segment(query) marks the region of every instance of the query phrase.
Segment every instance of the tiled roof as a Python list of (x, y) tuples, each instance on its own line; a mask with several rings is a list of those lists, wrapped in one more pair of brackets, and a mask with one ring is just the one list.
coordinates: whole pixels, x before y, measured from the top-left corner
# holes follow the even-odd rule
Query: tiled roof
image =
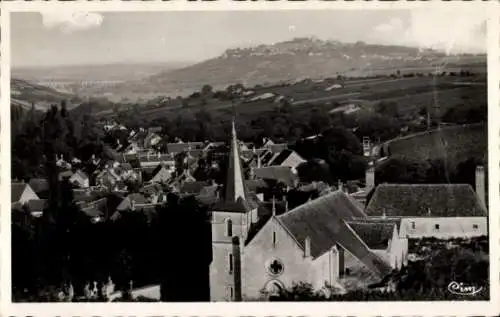
[(203, 149), (206, 145), (202, 142), (188, 142), (186, 143), (168, 143), (167, 146), (167, 151), (170, 153), (178, 153), (182, 152), (187, 151), (190, 149), (192, 150)]
[(149, 203), (148, 199), (143, 195), (139, 193), (132, 193), (127, 196), (130, 200), (131, 201), (135, 201), (136, 204), (145, 204)]
[(429, 216), (436, 217), (463, 217), (486, 216), (486, 211), (482, 206), (477, 196), (470, 185), (466, 184), (380, 184), (376, 189), (365, 210), (366, 214), (370, 216), (381, 216), (385, 214), (386, 216), (419, 217)]
[(279, 155), (267, 150), (261, 157), (261, 164), (264, 165), (268, 164), (275, 156), (275, 155)]
[(34, 212), (38, 211), (42, 211), (44, 210), (46, 206), (47, 200), (43, 199), (34, 199), (28, 201), (27, 205), (30, 211)]
[(58, 176), (59, 180), (63, 180), (65, 178), (70, 178), (73, 174), (73, 172), (69, 170), (68, 171), (64, 171), (59, 173)]
[(49, 190), (49, 184), (47, 179), (43, 178), (31, 178), (28, 183), (32, 189), (37, 193), (43, 192)]
[(145, 193), (154, 194), (160, 193), (163, 190), (161, 185), (160, 184), (152, 183), (153, 184), (148, 184), (144, 185), (141, 189), (141, 192)]
[(206, 185), (208, 186), (204, 186), (202, 190), (199, 192), (199, 196), (210, 197), (216, 197), (217, 193), (218, 187), (217, 185)]
[(368, 246), (372, 250), (384, 250), (388, 248), (389, 242), (393, 236), (395, 224), (390, 222), (389, 223), (379, 222), (362, 222), (348, 221), (347, 223), (356, 233)]
[(264, 189), (269, 187), (268, 183), (262, 179), (253, 179), (251, 180), (246, 180), (245, 182), (246, 186), (249, 191), (256, 192), (260, 189)]
[(103, 216), (103, 213), (98, 209), (94, 206), (90, 206), (81, 209), (86, 215), (93, 218), (95, 217), (99, 217)]
[(162, 131), (162, 127), (156, 126), (158, 127), (151, 127), (147, 130), (151, 133), (158, 133)]
[(258, 168), (254, 169), (255, 176), (262, 179), (275, 180), (283, 183), (293, 188), (298, 181), (298, 175), (294, 174), (291, 168), (286, 166), (270, 166), (266, 167)]
[(386, 217), (373, 217), (367, 216), (367, 218), (358, 218), (353, 222), (362, 223), (390, 223), (396, 225), (399, 232), (402, 222), (402, 218), (400, 217), (390, 217), (392, 218)]
[(19, 201), (27, 185), (26, 183), (12, 183), (11, 186), (11, 202), (15, 202)]
[(281, 151), (278, 156), (277, 156), (270, 162), (269, 163), (273, 165), (280, 165), (295, 151), (293, 151), (289, 149), (284, 149), (286, 150)]
[(317, 258), (332, 248), (334, 245), (339, 244), (357, 258), (369, 268), (383, 277), (391, 271), (390, 267), (386, 264), (380, 258), (370, 251), (366, 245), (344, 221), (364, 216), (363, 212), (354, 205), (351, 200), (344, 192), (337, 191), (318, 198), (277, 217), (280, 223), (284, 226), (304, 249), (305, 238), (309, 236), (311, 243), (311, 257)]
[(181, 193), (197, 194), (201, 193), (202, 189), (208, 185), (208, 183), (204, 181), (196, 181), (194, 182), (184, 182), (181, 187), (180, 190)]
[(283, 151), (288, 148), (288, 144), (284, 143), (280, 144), (274, 144), (265, 146), (272, 152), (275, 153), (279, 153)]

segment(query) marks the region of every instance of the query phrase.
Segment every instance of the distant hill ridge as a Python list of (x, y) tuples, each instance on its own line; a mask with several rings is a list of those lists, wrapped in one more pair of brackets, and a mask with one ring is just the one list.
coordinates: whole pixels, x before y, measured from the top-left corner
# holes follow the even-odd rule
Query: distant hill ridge
[(64, 100), (69, 101), (68, 108), (71, 108), (79, 104), (79, 100), (74, 95), (57, 91), (57, 90), (41, 85), (35, 84), (29, 81), (15, 78), (11, 78), (11, 105), (20, 107), (26, 110), (30, 110), (33, 102), (37, 110), (45, 110), (52, 104), (58, 104)]
[(186, 95), (200, 89), (203, 85), (208, 84), (218, 89), (223, 88), (231, 84), (240, 83), (250, 86), (260, 84), (271, 83), (302, 78), (317, 78), (334, 77), (340, 74), (351, 76), (365, 76), (370, 74), (385, 73), (401, 68), (415, 68), (424, 67), (431, 68), (433, 64), (449, 63), (459, 63), (463, 60), (478, 59), (471, 55), (447, 56), (442, 52), (429, 49), (424, 50), (404, 46), (367, 44), (363, 42), (351, 43), (343, 43), (336, 41), (327, 41), (314, 38), (297, 38), (292, 40), (277, 43), (270, 45), (260, 45), (252, 47), (228, 49), (220, 56), (189, 66), (159, 73), (144, 79), (122, 83), (105, 90), (94, 90), (93, 93), (106, 93), (119, 94), (123, 93), (181, 95)]

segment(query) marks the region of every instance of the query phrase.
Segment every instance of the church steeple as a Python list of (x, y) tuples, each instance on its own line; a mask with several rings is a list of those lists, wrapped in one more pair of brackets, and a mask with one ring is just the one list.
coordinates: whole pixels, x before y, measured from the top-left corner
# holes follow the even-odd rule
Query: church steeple
[(237, 138), (234, 118), (233, 117), (232, 126), (232, 130), (230, 150), (229, 156), (228, 171), (226, 185), (225, 201), (230, 202), (236, 202), (240, 197), (244, 200), (246, 200), (246, 194), (244, 182), (244, 178), (241, 166), (241, 160), (239, 150), (239, 146)]

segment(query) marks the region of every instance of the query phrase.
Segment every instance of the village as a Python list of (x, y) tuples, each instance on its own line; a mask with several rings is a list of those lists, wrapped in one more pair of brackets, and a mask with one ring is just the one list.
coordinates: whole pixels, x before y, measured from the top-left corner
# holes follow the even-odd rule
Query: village
[[(71, 183), (74, 203), (94, 224), (113, 221), (128, 213), (140, 213), (152, 218), (159, 207), (169, 204), (168, 195), (174, 194), (181, 198), (194, 197), (198, 203), (207, 207), (211, 230), (212, 260), (209, 266), (209, 301), (241, 301), (275, 295), (297, 283), (308, 283), (314, 290), (329, 294), (346, 294), (353, 291), (375, 288), (384, 292), (394, 291), (394, 284), (387, 282), (387, 277), (402, 270), (410, 262), (425, 258), (422, 254), (429, 246), (414, 247), (411, 241), (449, 241), (447, 247), (458, 246), (466, 240), (488, 237), (488, 220), (485, 171), (483, 166), (476, 166), (475, 188), (468, 184), (376, 184), (375, 171), (377, 164), (387, 159), (376, 145), (365, 139), (363, 143), (364, 155), (369, 162), (364, 179), (354, 182), (339, 182), (334, 185), (319, 181), (305, 182), (298, 171), (308, 162), (285, 143), (275, 143), (270, 139), (263, 139), (261, 144), (243, 143), (238, 138), (238, 128), (233, 120), (228, 141), (182, 142), (166, 143), (166, 151), (160, 151), (158, 145), (163, 141), (159, 127), (131, 129), (113, 120), (100, 125), (107, 136), (118, 132), (127, 136), (126, 143), (117, 139), (105, 146), (114, 159), (104, 159), (92, 155), (91, 159), (83, 162), (75, 157), (68, 161), (61, 155), (57, 155), (58, 180)], [(34, 218), (42, 218), (50, 196), (49, 179), (33, 178), (26, 181), (12, 181), (11, 201), (13, 212), (27, 212)], [(134, 289), (131, 281), (130, 296), (160, 300), (159, 286), (155, 285)], [(114, 289), (112, 275), (101, 291), (110, 302), (123, 294)], [(208, 170), (222, 171), (223, 181), (216, 182), (217, 177), (205, 177), (201, 180), (195, 177), (201, 165)], [(88, 281), (85, 296), (90, 299), (100, 293), (96, 282)], [(61, 294), (62, 298), (72, 297), (71, 290)]]

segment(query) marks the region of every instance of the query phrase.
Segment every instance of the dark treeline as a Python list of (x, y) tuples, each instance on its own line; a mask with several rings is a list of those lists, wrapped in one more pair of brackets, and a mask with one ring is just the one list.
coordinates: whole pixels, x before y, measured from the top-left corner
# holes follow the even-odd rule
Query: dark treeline
[(209, 266), (211, 259), (211, 234), (207, 208), (199, 205), (194, 198), (181, 198), (171, 194), (167, 203), (148, 213), (138, 210), (132, 210), (114, 215), (113, 219), (98, 223), (91, 223), (89, 218), (74, 205), (68, 183), (63, 181), (60, 185), (61, 197), (57, 203), (49, 204), (41, 218), (33, 218), (26, 210), (14, 210), (12, 217), (12, 284), (14, 301), (57, 301), (56, 295), (71, 284), (74, 290), (74, 300), (85, 298), (85, 286), (97, 282), (98, 292), (96, 300), (106, 300), (102, 287), (111, 277), (117, 291), (122, 291), (126, 298), (131, 288), (157, 284), (161, 285), (161, 298), (165, 301), (209, 301)]
[(103, 132), (99, 130), (93, 117), (89, 112), (69, 112), (66, 108), (66, 103), (62, 102), (60, 108), (55, 104), (45, 113), (38, 113), (33, 107), (30, 111), (20, 113), (12, 121), (12, 163), (12, 178), (23, 179), (34, 177), (46, 176), (46, 165), (55, 160), (61, 155), (68, 161), (75, 157), (85, 162), (94, 154), (99, 157), (103, 155), (103, 145), (102, 140)]
[[(91, 115), (68, 113), (63, 102), (60, 108), (54, 106), (42, 115), (33, 111), (20, 115), (13, 125), (12, 172), (13, 178), (24, 179), (38, 176), (47, 177), (49, 185), (49, 197), (41, 218), (32, 217), (25, 207), (16, 208), (12, 214), (12, 283), (14, 300), (52, 301), (57, 299), (57, 294), (71, 283), (74, 290), (74, 299), (84, 296), (86, 284), (98, 283), (98, 299), (104, 299), (101, 286), (111, 278), (117, 289), (127, 292), (130, 288), (162, 283), (162, 297), (169, 301), (184, 300), (208, 300), (208, 264), (210, 260), (210, 249), (197, 243), (190, 245), (189, 241), (212, 241), (206, 209), (196, 204), (194, 200), (171, 197), (168, 204), (148, 213), (140, 210), (116, 214), (103, 222), (95, 223), (75, 204), (71, 183), (58, 178), (57, 156), (62, 154), (67, 161), (76, 156), (84, 161), (94, 154), (98, 157), (103, 156), (101, 135)], [(184, 285), (191, 285), (200, 293), (179, 292)], [(195, 272), (206, 272), (205, 281)], [(183, 276), (183, 281), (172, 277)], [(189, 252), (183, 248), (189, 244)]]

